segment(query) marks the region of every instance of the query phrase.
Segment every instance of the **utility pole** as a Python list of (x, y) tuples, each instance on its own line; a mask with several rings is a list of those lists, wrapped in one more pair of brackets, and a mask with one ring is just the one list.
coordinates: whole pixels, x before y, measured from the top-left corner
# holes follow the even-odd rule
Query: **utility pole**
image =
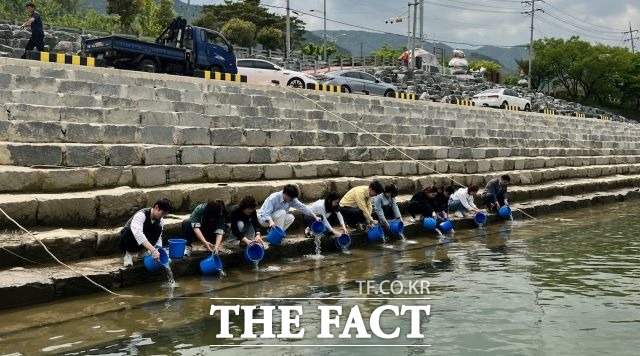
[(531, 16), (530, 37), (529, 52), (528, 85), (528, 89), (531, 90), (532, 88), (532, 71), (533, 49), (534, 25), (534, 16), (536, 11), (535, 5), (536, 1), (543, 1), (541, 0), (530, 0), (526, 1), (523, 1), (523, 4), (531, 4), (531, 12), (523, 12)]
[(417, 14), (418, 10), (417, 6), (418, 4), (418, 0), (414, 0), (413, 7), (414, 5), (413, 22), (413, 30), (411, 38), (411, 71), (413, 71), (415, 67), (415, 36), (416, 30)]
[(324, 0), (323, 3), (324, 24), (323, 43), (323, 53), (324, 61), (327, 62), (327, 54), (326, 31), (327, 18), (326, 7), (326, 0)]
[(291, 37), (290, 16), (290, 5), (289, 0), (287, 0), (286, 3), (286, 35), (285, 52), (286, 50), (285, 57), (285, 68), (287, 67), (287, 63), (289, 59), (291, 48)]
[(408, 22), (407, 37), (407, 51), (409, 51), (411, 46), (411, 8), (412, 4), (410, 2), (408, 5), (407, 24)]
[(419, 47), (423, 49), (424, 48), (423, 45), (424, 34), (423, 30), (424, 22), (424, 1), (420, 1), (420, 29), (419, 34), (420, 32), (419, 41)]
[(624, 41), (630, 41), (632, 50), (632, 53), (636, 54), (635, 53), (635, 46), (633, 34), (639, 32), (639, 30), (633, 30), (631, 24), (630, 20), (629, 23), (629, 31), (623, 32), (623, 34), (629, 34), (631, 38)]

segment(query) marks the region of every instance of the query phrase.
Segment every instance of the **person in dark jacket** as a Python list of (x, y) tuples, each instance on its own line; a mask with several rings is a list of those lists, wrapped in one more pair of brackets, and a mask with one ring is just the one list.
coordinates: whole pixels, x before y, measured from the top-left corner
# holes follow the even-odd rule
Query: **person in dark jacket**
[(35, 4), (29, 1), (25, 6), (30, 15), (29, 19), (24, 22), (20, 27), (22, 29), (28, 26), (32, 27), (31, 28), (31, 36), (25, 47), (25, 52), (21, 58), (24, 59), (26, 58), (26, 52), (31, 50), (34, 48), (41, 52), (45, 50), (44, 45), (44, 33), (43, 24), (41, 16), (37, 10)]
[(412, 197), (409, 203), (408, 210), (411, 216), (410, 221), (415, 222), (416, 215), (420, 215), (422, 220), (423, 219), (430, 216), (436, 218), (446, 219), (448, 217), (447, 210), (448, 199), (455, 191), (453, 187), (449, 186), (443, 189), (439, 189), (434, 186), (425, 188), (424, 190), (415, 193)]
[(172, 206), (169, 200), (163, 199), (157, 201), (152, 208), (144, 208), (135, 213), (127, 222), (120, 233), (120, 248), (125, 251), (124, 262), (124, 266), (128, 267), (133, 265), (133, 257), (139, 252), (146, 248), (155, 260), (159, 261), (160, 256), (156, 244), (161, 240), (164, 224), (164, 217), (172, 211)]
[(482, 194), (482, 198), (485, 205), (489, 211), (497, 211), (500, 207), (504, 205), (508, 205), (508, 195), (507, 188), (510, 182), (510, 175), (502, 175), (501, 177), (490, 180), (487, 184)]
[(249, 245), (253, 242), (262, 243), (261, 230), (261, 226), (258, 220), (256, 209), (258, 204), (253, 196), (245, 196), (236, 206), (232, 207), (228, 217), (228, 224), (230, 227), (230, 236), (239, 240), (241, 244)]
[(181, 227), (184, 238), (187, 240), (187, 246), (185, 250), (185, 255), (190, 255), (192, 248), (192, 243), (198, 238), (208, 250), (217, 254), (219, 253), (220, 246), (226, 227), (226, 216), (227, 214), (224, 202), (220, 200), (216, 200), (197, 205), (191, 214), (189, 219), (184, 220)]

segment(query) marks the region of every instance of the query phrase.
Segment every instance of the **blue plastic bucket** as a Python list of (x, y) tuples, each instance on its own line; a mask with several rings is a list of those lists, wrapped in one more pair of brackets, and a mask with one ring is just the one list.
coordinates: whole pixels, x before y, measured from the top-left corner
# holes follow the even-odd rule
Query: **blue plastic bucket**
[(265, 252), (263, 245), (259, 243), (251, 243), (250, 245), (246, 247), (244, 253), (244, 257), (246, 261), (253, 264), (253, 263), (258, 262), (263, 259)]
[(404, 230), (404, 225), (402, 221), (398, 220), (394, 220), (390, 222), (389, 223), (389, 227), (391, 232), (397, 235), (402, 234)]
[(338, 249), (343, 250), (348, 248), (351, 244), (351, 239), (350, 235), (346, 234), (342, 234), (341, 236), (335, 238), (335, 244)]
[(170, 260), (168, 255), (164, 249), (160, 248), (158, 251), (160, 255), (160, 262), (156, 262), (151, 255), (152, 254), (146, 254), (144, 258), (144, 264), (146, 268), (150, 271), (155, 271), (165, 267), (163, 266), (168, 265), (168, 264)]
[(266, 238), (269, 243), (273, 245), (278, 245), (286, 235), (284, 231), (280, 227), (276, 226), (274, 226), (269, 232)]
[(315, 234), (321, 234), (325, 232), (326, 228), (326, 227), (322, 221), (314, 221), (311, 225), (311, 231)]
[(435, 230), (437, 226), (437, 220), (431, 217), (425, 217), (423, 220), (423, 228), (427, 230)]
[(217, 273), (221, 271), (223, 266), (222, 265), (222, 261), (218, 255), (212, 253), (210, 256), (204, 259), (200, 262), (200, 270), (203, 275), (212, 275)]
[(445, 233), (450, 232), (453, 228), (453, 223), (451, 220), (447, 220), (440, 223), (439, 227), (441, 231), (441, 232)]
[(373, 241), (383, 240), (384, 234), (382, 227), (380, 225), (376, 225), (371, 228), (368, 232), (368, 238)]
[(485, 213), (481, 212), (477, 212), (474, 217), (474, 220), (476, 224), (481, 225), (486, 224), (487, 220), (487, 216)]
[(169, 247), (169, 257), (172, 259), (180, 259), (184, 257), (185, 249), (186, 245), (186, 241), (187, 240), (178, 238), (168, 239)]
[(501, 207), (500, 207), (498, 211), (499, 216), (503, 217), (504, 218), (508, 217), (512, 215), (512, 212), (509, 206), (505, 205)]

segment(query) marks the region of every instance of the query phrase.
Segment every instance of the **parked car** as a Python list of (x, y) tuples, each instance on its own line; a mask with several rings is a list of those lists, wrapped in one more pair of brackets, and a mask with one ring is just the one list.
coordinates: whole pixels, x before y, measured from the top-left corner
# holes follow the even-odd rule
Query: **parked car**
[(531, 111), (531, 105), (530, 101), (524, 98), (514, 90), (506, 88), (498, 88), (494, 89), (489, 89), (471, 97), (476, 106), (493, 107), (505, 108), (509, 105), (514, 106), (518, 106), (518, 110)]
[(265, 60), (257, 59), (237, 59), (238, 74), (247, 76), (247, 83), (266, 84), (271, 84), (276, 82), (280, 85), (284, 85), (296, 88), (305, 88), (307, 83), (317, 83), (313, 76), (303, 73), (283, 68), (275, 64)]
[(396, 86), (386, 83), (372, 75), (358, 70), (341, 70), (321, 74), (315, 77), (320, 83), (339, 86), (343, 88), (346, 92), (363, 93), (374, 95), (390, 96), (394, 96), (398, 89)]

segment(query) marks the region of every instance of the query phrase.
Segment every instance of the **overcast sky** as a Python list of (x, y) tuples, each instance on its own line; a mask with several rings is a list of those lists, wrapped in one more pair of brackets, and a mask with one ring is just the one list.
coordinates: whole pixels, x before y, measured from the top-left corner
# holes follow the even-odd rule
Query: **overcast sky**
[[(424, 0), (424, 31), (427, 38), (445, 41), (484, 45), (484, 44), (505, 46), (528, 43), (529, 39), (530, 18), (521, 12), (530, 10), (530, 5), (525, 6), (518, 0)], [(546, 0), (535, 5), (544, 11), (536, 12), (534, 38), (549, 37), (567, 38), (573, 35), (579, 35), (582, 39), (609, 45), (630, 47), (629, 35), (621, 33), (629, 30), (629, 20), (634, 29), (640, 29), (640, 0)], [(367, 30), (356, 26), (381, 31), (406, 35), (407, 31), (406, 17), (402, 23), (385, 24), (385, 19), (406, 16), (409, 1), (391, 0), (290, 0), (290, 8), (304, 12), (299, 17), (306, 22), (308, 30), (323, 30), (322, 11), (323, 1), (326, 1), (327, 13), (327, 31), (333, 33), (342, 30)], [(286, 0), (262, 0), (262, 4), (274, 6), (271, 11), (284, 14), (284, 10), (276, 8), (286, 6)], [(223, 0), (190, 0), (195, 4), (223, 4)], [(640, 40), (636, 40), (636, 49), (640, 48)], [(330, 20), (342, 22), (353, 26), (337, 23)], [(640, 33), (634, 33), (634, 37), (640, 37)], [(315, 13), (319, 18), (313, 17)]]

